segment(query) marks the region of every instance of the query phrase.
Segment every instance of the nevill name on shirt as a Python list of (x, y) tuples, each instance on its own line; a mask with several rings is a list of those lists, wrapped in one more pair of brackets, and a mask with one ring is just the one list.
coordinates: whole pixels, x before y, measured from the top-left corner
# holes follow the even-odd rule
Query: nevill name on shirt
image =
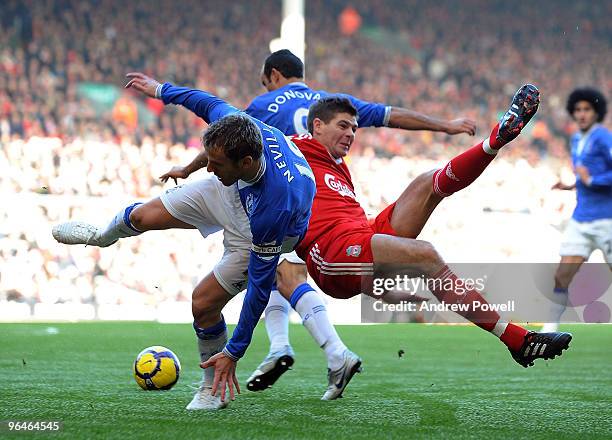
[(278, 143), (278, 140), (274, 134), (273, 130), (266, 127), (262, 127), (262, 130), (266, 132), (265, 142), (269, 142), (268, 146), (273, 155), (273, 159), (277, 168), (280, 170), (286, 168), (283, 174), (287, 179), (288, 183), (295, 179), (288, 167), (283, 154)]

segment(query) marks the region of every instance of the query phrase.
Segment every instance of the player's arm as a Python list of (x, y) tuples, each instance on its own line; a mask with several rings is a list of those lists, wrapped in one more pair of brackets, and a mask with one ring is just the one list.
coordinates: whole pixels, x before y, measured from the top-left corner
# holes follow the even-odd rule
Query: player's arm
[(593, 187), (608, 187), (612, 186), (612, 169), (607, 170), (606, 172), (597, 174), (595, 175), (591, 175), (587, 167), (583, 166), (577, 166), (576, 171), (580, 179), (585, 185)]
[(177, 178), (185, 179), (194, 172), (208, 165), (208, 154), (206, 150), (202, 149), (198, 155), (186, 166), (173, 166), (170, 171), (169, 171), (158, 178), (164, 183), (172, 178), (177, 185)]
[(359, 117), (359, 127), (366, 127), (371, 126), (378, 127), (385, 126), (407, 130), (422, 130), (444, 132), (451, 135), (466, 133), (471, 135), (475, 135), (476, 125), (474, 121), (466, 118), (462, 118), (451, 120), (444, 120), (415, 111), (400, 107), (388, 106), (381, 104), (363, 101), (349, 95), (344, 95), (349, 98), (358, 111)]
[(591, 187), (607, 187), (612, 186), (612, 167), (609, 167), (605, 172), (592, 175), (587, 167), (583, 165), (576, 165), (575, 170), (577, 175), (584, 185)]
[(606, 143), (606, 136), (597, 140), (595, 146), (596, 150), (594, 154), (596, 154), (599, 161), (603, 155), (603, 160), (607, 165), (604, 171), (596, 174), (591, 174), (591, 171), (585, 165), (578, 165), (575, 170), (578, 177), (585, 185), (592, 187), (608, 187), (612, 186), (612, 136), (609, 136)]
[(239, 321), (231, 338), (222, 352), (232, 360), (237, 361), (244, 355), (251, 341), (254, 329), (262, 314), (269, 300), (270, 294), (276, 275), (276, 268), (280, 254), (262, 256), (256, 252), (252, 251), (250, 257), (248, 268), (249, 279), (246, 293), (243, 305), (241, 311)]
[[(181, 87), (174, 86), (169, 83), (161, 84), (156, 80), (138, 72), (127, 73), (129, 81), (124, 88), (132, 88), (152, 98), (162, 99), (165, 104), (174, 104), (184, 106), (203, 119), (208, 123), (212, 122), (228, 114), (235, 113), (237, 109), (214, 95), (202, 91)], [(202, 150), (188, 166), (175, 166), (168, 172), (159, 177), (163, 183), (172, 178), (176, 184), (178, 178), (186, 178), (194, 172), (208, 165), (208, 157), (206, 151)]]
[(590, 186), (604, 186), (608, 187), (612, 186), (612, 169), (611, 169), (606, 172), (592, 176), (591, 175)]
[(560, 181), (553, 185), (551, 189), (556, 190), (554, 189), (563, 190), (571, 190), (575, 189), (575, 183), (569, 185), (564, 183)]
[[(282, 242), (287, 229), (287, 216), (283, 211), (266, 210), (270, 217), (279, 213), (278, 222), (270, 221), (267, 228), (254, 227), (253, 220), (254, 213), (251, 217), (251, 226), (254, 243), (251, 253), (248, 268), (248, 280), (247, 289), (239, 320), (232, 337), (222, 352), (215, 355), (201, 364), (202, 368), (214, 367), (215, 375), (211, 392), (215, 395), (220, 388), (222, 400), (225, 400), (226, 388), (229, 388), (230, 398), (234, 400), (234, 386), (239, 393), (241, 391), (235, 373), (237, 361), (242, 357), (251, 341), (254, 329), (262, 314), (269, 300), (270, 293), (276, 274), (276, 268), (280, 255)], [(273, 241), (268, 241), (271, 237)], [(259, 225), (263, 226), (263, 222)]]
[(612, 186), (612, 135), (609, 134), (601, 139), (599, 143), (599, 149), (601, 150), (604, 160), (607, 165), (606, 169), (603, 173), (599, 173), (595, 175), (590, 176), (590, 185), (593, 186), (604, 187), (608, 187)]
[(169, 83), (162, 84), (152, 78), (138, 72), (127, 73), (129, 81), (124, 88), (132, 88), (150, 97), (160, 99), (166, 104), (173, 104), (183, 106), (190, 110), (208, 123), (213, 122), (229, 114), (240, 111), (239, 110), (212, 94), (199, 90), (175, 86)]
[(387, 126), (391, 128), (398, 128), (406, 130), (422, 130), (442, 132), (452, 135), (466, 133), (473, 136), (475, 134), (476, 124), (473, 120), (466, 118), (461, 118), (450, 120), (443, 120), (415, 111), (400, 107), (391, 107), (391, 109)]
[(244, 355), (251, 341), (254, 329), (267, 305), (272, 287), (275, 280), (277, 265), (281, 252), (282, 243), (286, 233), (289, 214), (278, 210), (276, 213), (268, 212), (266, 216), (273, 223), (265, 224), (261, 223), (252, 227), (253, 243), (248, 268), (248, 280), (247, 289), (239, 320), (231, 338), (222, 352), (232, 360), (237, 361)]

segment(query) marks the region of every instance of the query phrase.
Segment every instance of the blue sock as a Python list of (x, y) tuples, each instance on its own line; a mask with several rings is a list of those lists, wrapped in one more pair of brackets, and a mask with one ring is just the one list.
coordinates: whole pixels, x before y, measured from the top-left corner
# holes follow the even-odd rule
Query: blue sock
[[(193, 326), (198, 339), (198, 346), (201, 363), (209, 359), (209, 358), (222, 351), (227, 342), (227, 328), (223, 316), (221, 316), (221, 321), (213, 326), (205, 328), (200, 328), (194, 321)], [(204, 370), (204, 386), (212, 386), (214, 379), (214, 368), (208, 368)]]
[(206, 328), (202, 328), (197, 325), (195, 321), (193, 323), (193, 327), (196, 334), (199, 339), (206, 340), (215, 339), (227, 330), (227, 326), (222, 315), (221, 321), (214, 325)]
[(140, 202), (136, 202), (129, 206), (124, 210), (123, 219), (123, 223), (131, 229), (136, 232), (140, 233), (143, 232), (139, 230), (132, 225), (129, 218), (131, 213), (134, 209), (140, 205), (144, 204)]
[(295, 310), (297, 303), (304, 294), (310, 291), (315, 291), (315, 289), (306, 282), (300, 285), (295, 289), (290, 298), (290, 303), (291, 305)]

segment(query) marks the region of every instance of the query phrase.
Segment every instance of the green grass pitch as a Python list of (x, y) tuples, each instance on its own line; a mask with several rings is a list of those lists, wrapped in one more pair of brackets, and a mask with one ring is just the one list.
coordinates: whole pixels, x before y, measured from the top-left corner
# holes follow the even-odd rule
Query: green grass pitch
[[(0, 432), (0, 437), (156, 439), (318, 438), (333, 439), (419, 438), (549, 438), (553, 439), (612, 438), (612, 326), (565, 326), (575, 334), (569, 350), (561, 357), (524, 370), (513, 361), (502, 343), (475, 327), (404, 324), (369, 326), (338, 326), (345, 343), (364, 358), (364, 373), (355, 376), (342, 399), (332, 402), (319, 401), (326, 387), (326, 367), (323, 355), (300, 326), (291, 326), (291, 336), (297, 356), (293, 371), (286, 373), (272, 389), (258, 393), (246, 391), (245, 380), (267, 351), (267, 340), (263, 326), (259, 325), (248, 354), (239, 364), (239, 377), (244, 392), (225, 410), (214, 412), (188, 412), (184, 409), (192, 396), (190, 385), (200, 378), (194, 335), (190, 325), (97, 322), (73, 324), (0, 324), (0, 420), (58, 420), (64, 422), (61, 433), (32, 434)], [(146, 392), (139, 389), (130, 372), (135, 355), (144, 347), (157, 344), (168, 346), (180, 357), (183, 367), (181, 379), (171, 392)]]

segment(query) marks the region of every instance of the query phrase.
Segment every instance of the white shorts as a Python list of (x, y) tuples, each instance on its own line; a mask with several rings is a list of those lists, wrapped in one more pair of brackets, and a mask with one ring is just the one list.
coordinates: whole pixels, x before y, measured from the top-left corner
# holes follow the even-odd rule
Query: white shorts
[(607, 219), (597, 220), (590, 222), (578, 222), (571, 218), (566, 228), (563, 237), (560, 252), (560, 256), (580, 256), (587, 259), (596, 248), (602, 250), (607, 263), (612, 265), (612, 219)]
[(278, 263), (279, 266), (283, 261), (286, 261), (293, 264), (299, 264), (304, 265), (306, 264), (302, 259), (298, 257), (297, 252), (293, 251), (289, 253), (281, 254)]
[(224, 254), (213, 270), (214, 275), (223, 288), (231, 295), (235, 295), (246, 287), (247, 277), (247, 270), (252, 239), (249, 222), (241, 202), (236, 185), (225, 187), (214, 175), (201, 180), (168, 189), (160, 195), (160, 199), (164, 206), (172, 216), (197, 228), (204, 238), (223, 229), (224, 237), (223, 241), (224, 249)]

